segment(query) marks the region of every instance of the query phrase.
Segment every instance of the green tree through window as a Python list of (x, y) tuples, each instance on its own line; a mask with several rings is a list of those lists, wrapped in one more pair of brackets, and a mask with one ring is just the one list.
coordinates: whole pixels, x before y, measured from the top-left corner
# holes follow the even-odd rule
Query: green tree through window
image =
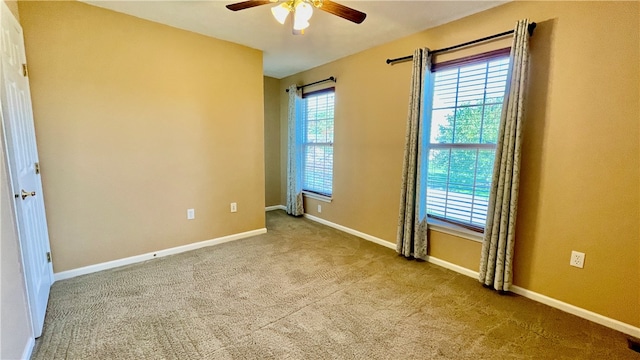
[(304, 107), (303, 124), (304, 134), (301, 148), (302, 154), (302, 187), (304, 191), (311, 192), (326, 196), (331, 196), (332, 192), (333, 164), (334, 115), (335, 91), (333, 87), (304, 95)]
[(480, 230), (484, 228), (495, 155), (496, 146), (506, 82), (506, 72), (508, 68), (508, 57), (503, 57), (498, 59), (486, 59), (480, 63), (445, 69), (441, 72), (436, 72), (434, 87), (434, 97), (430, 128), (431, 130), (430, 142), (427, 146), (428, 153), (427, 190), (427, 212), (430, 216), (462, 224)]

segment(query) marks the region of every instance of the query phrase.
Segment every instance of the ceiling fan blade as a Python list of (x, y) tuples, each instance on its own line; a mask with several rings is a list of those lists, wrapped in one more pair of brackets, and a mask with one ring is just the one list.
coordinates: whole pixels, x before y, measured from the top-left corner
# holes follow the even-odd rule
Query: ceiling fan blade
[(264, 5), (272, 3), (272, 1), (268, 0), (263, 0), (259, 1), (245, 1), (232, 4), (226, 5), (226, 8), (233, 11), (237, 11), (257, 6)]
[(358, 24), (362, 23), (365, 19), (367, 15), (364, 13), (359, 11), (340, 4), (329, 0), (324, 0), (322, 5), (319, 9), (338, 16)]

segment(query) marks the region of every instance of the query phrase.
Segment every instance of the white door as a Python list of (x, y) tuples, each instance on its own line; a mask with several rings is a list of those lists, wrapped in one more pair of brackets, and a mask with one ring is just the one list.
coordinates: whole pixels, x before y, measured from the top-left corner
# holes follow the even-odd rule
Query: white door
[(2, 109), (1, 109), (3, 132), (14, 199), (22, 259), (34, 334), (35, 338), (41, 336), (50, 288), (53, 281), (53, 274), (50, 259), (50, 248), (45, 213), (41, 179), (39, 174), (38, 155), (37, 151), (29, 85), (26, 67), (26, 59), (22, 29), (17, 21), (4, 2), (0, 9), (1, 46), (1, 69), (0, 84)]

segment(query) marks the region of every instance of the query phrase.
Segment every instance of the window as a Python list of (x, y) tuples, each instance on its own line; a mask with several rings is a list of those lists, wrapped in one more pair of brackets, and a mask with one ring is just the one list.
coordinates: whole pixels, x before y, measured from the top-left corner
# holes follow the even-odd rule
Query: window
[(302, 190), (330, 197), (332, 193), (333, 161), (334, 117), (334, 110), (335, 88), (330, 88), (303, 95), (304, 101), (303, 124), (303, 137), (301, 146), (302, 156)]
[(426, 209), (428, 216), (455, 223), (477, 231), (483, 231), (486, 221), (488, 203), (499, 127), (505, 92), (509, 62), (508, 52), (500, 51), (484, 56), (476, 56), (471, 60), (453, 62), (436, 67), (433, 76), (433, 97), (431, 123), (425, 125), (429, 135), (426, 154), (428, 158), (426, 186)]

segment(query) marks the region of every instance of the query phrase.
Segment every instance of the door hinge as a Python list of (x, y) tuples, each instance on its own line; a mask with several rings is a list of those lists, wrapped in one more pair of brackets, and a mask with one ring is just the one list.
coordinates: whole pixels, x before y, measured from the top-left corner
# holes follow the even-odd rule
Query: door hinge
[(39, 162), (35, 162), (34, 166), (35, 170), (35, 174), (40, 174), (40, 167)]
[(46, 253), (48, 263), (51, 263), (51, 253), (49, 252)]
[(28, 75), (28, 71), (27, 64), (25, 63), (23, 64), (22, 65), (22, 72), (24, 77), (27, 77)]

